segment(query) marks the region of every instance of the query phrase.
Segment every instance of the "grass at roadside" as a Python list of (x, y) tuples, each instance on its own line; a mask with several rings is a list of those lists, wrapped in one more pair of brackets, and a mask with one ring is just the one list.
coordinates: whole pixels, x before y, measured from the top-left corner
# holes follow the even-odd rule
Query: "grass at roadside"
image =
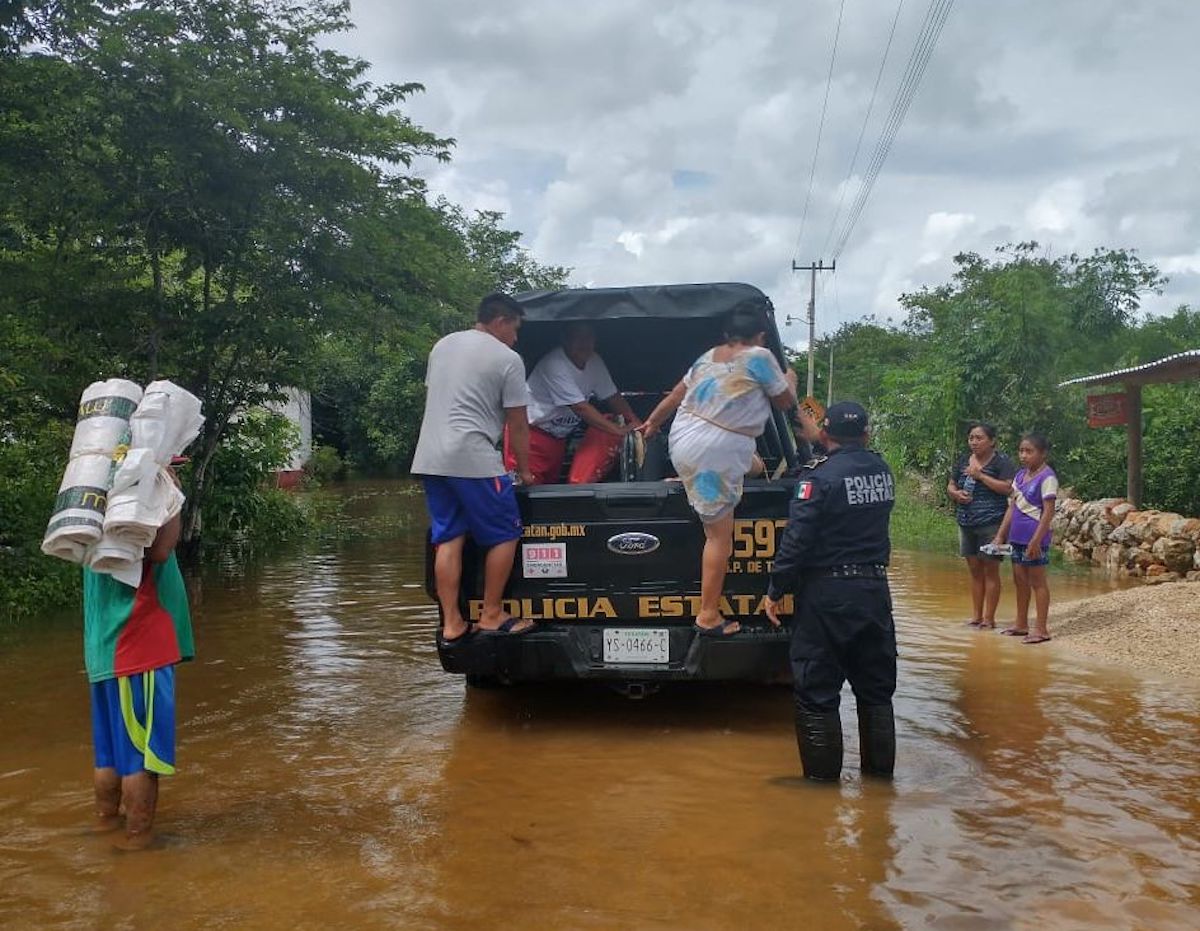
[[(957, 554), (959, 543), (957, 525), (950, 509), (936, 507), (921, 495), (919, 482), (914, 475), (902, 475), (897, 478), (897, 495), (890, 526), (892, 545), (906, 549), (936, 550), (949, 554)], [(1090, 564), (1072, 564), (1063, 560), (1061, 548), (1056, 545), (1050, 549), (1050, 565), (1056, 569), (1070, 573), (1086, 574), (1095, 570)]]
[(904, 548), (937, 549), (947, 552), (956, 552), (958, 543), (957, 525), (949, 511), (934, 507), (921, 498), (917, 481), (913, 476), (902, 475), (897, 477), (897, 497), (891, 520), (891, 538), (893, 544)]

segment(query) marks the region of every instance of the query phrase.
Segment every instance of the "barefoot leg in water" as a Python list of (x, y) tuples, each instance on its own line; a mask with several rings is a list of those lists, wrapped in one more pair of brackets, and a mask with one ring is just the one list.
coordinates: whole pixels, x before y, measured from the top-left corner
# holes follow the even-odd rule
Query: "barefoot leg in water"
[(93, 828), (98, 832), (105, 832), (117, 829), (121, 826), (120, 812), (121, 796), (121, 780), (114, 767), (99, 767), (94, 769), (94, 782), (96, 819)]
[(158, 794), (158, 775), (144, 770), (142, 772), (123, 777), (121, 781), (121, 795), (124, 802), (126, 817), (126, 828), (124, 838), (117, 845), (120, 849), (131, 850), (145, 849), (154, 841), (153, 826)]

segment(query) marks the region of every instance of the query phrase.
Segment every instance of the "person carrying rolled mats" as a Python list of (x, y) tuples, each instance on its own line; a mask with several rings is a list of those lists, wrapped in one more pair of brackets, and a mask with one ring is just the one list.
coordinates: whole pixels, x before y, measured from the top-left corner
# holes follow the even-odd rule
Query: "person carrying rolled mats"
[[(94, 752), (94, 786), (97, 830), (114, 830), (124, 826), (124, 838), (117, 846), (126, 849), (142, 849), (152, 844), (160, 776), (175, 774), (175, 665), (193, 659), (194, 645), (186, 590), (174, 551), (180, 535), (180, 517), (178, 513), (160, 528), (145, 555), (145, 569), (136, 588), (109, 575), (83, 568), (83, 590), (85, 663), (90, 685)], [(173, 469), (169, 474), (178, 487), (178, 478)]]
[(887, 572), (890, 554), (889, 523), (895, 497), (895, 478), (882, 456), (867, 447), (867, 411), (854, 401), (832, 404), (821, 423), (820, 441), (829, 454), (813, 459), (799, 477), (790, 506), (789, 519), (773, 564), (764, 611), (777, 627), (781, 599), (789, 590), (795, 593), (790, 652), (794, 686), (796, 736), (805, 777), (823, 782), (840, 778), (844, 747), (839, 712), (841, 686), (848, 678), (855, 693), (861, 741), (861, 767), (864, 774), (891, 777), (894, 768), (895, 736), (892, 700), (896, 685), (896, 642)]

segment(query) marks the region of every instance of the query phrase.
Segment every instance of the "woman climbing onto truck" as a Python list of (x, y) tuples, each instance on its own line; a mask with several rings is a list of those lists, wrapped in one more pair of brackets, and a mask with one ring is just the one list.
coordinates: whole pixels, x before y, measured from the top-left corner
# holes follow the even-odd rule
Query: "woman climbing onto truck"
[(663, 399), (639, 429), (649, 439), (678, 408), (669, 436), (670, 457), (685, 487), (688, 500), (704, 525), (705, 537), (701, 576), (701, 609), (694, 623), (702, 634), (729, 635), (741, 629), (737, 621), (726, 620), (720, 613), (720, 601), (732, 545), (734, 510), (742, 498), (743, 480), (754, 464), (756, 438), (763, 433), (772, 405), (784, 411), (796, 406), (795, 373), (782, 371), (774, 355), (765, 346), (766, 321), (759, 312), (735, 309), (725, 328), (724, 341), (698, 358), (675, 388)]

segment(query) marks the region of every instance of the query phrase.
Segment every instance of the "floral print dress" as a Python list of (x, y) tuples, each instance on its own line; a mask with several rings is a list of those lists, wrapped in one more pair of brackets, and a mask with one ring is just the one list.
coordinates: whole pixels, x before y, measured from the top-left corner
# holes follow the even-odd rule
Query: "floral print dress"
[(672, 425), (669, 441), (670, 457), (683, 483), (691, 506), (705, 523), (727, 517), (741, 500), (744, 476), (750, 470), (757, 437), (762, 433), (771, 410), (770, 399), (787, 390), (788, 384), (774, 354), (762, 347), (748, 347), (726, 362), (715, 362), (713, 349), (694, 362), (684, 378), (686, 393)]

